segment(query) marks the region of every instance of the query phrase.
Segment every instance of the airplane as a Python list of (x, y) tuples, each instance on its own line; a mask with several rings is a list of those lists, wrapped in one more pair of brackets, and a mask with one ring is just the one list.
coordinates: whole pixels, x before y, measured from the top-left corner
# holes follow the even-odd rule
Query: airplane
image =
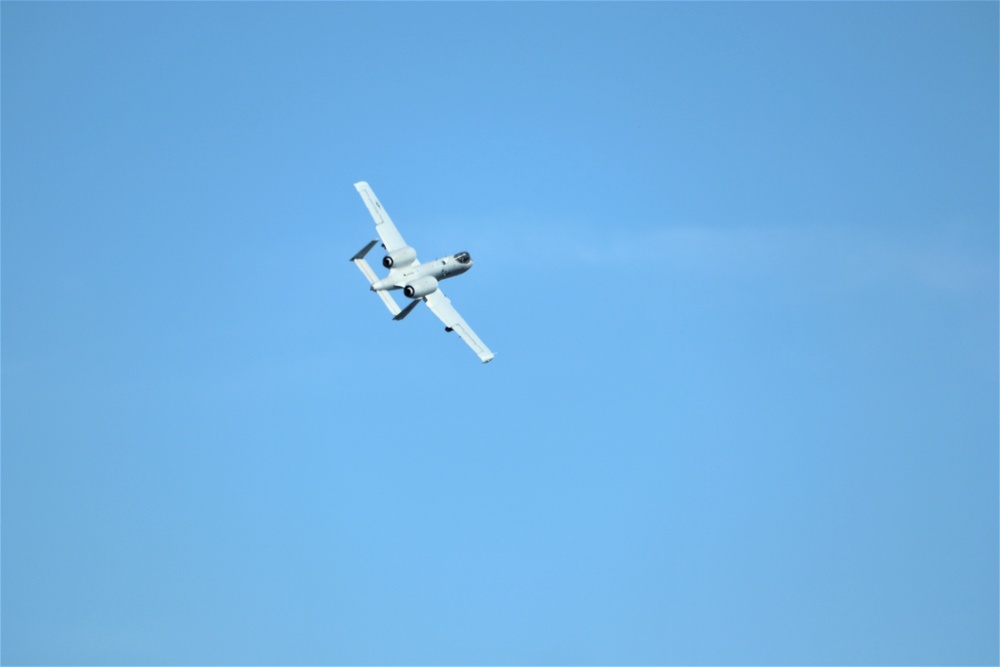
[[(375, 222), (376, 230), (387, 253), (381, 264), (390, 271), (387, 277), (379, 279), (365, 259), (366, 254), (380, 241), (374, 239), (351, 258), (369, 281), (371, 290), (381, 298), (397, 322), (403, 320), (422, 300), (444, 324), (446, 332), (455, 332), (477, 355), (484, 364), (490, 361), (496, 356), (481, 340), (458, 313), (438, 287), (440, 281), (467, 272), (474, 264), (468, 252), (461, 252), (426, 263), (420, 263), (413, 248), (407, 245), (368, 184), (362, 181), (354, 184)], [(413, 300), (402, 310), (389, 292), (402, 289), (404, 295)]]

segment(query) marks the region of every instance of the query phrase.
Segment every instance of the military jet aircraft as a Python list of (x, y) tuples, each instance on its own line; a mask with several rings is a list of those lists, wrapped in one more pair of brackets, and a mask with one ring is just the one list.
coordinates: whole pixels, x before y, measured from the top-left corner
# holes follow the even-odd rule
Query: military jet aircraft
[[(382, 260), (382, 265), (390, 271), (387, 277), (380, 279), (364, 258), (379, 241), (374, 239), (351, 258), (369, 281), (371, 290), (378, 294), (397, 321), (404, 319), (422, 300), (445, 325), (445, 331), (457, 333), (472, 349), (484, 364), (491, 361), (495, 356), (466, 323), (439, 288), (439, 281), (467, 272), (472, 266), (473, 262), (468, 252), (462, 252), (425, 263), (419, 262), (414, 249), (407, 245), (366, 181), (354, 184), (374, 220), (377, 232), (387, 253)], [(389, 291), (402, 289), (404, 295), (413, 300), (401, 310)]]

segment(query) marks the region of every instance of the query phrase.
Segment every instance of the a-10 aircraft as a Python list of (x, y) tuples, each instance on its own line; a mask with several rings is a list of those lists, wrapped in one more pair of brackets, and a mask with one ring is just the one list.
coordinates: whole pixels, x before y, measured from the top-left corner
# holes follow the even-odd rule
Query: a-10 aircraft
[[(372, 291), (379, 295), (396, 320), (403, 320), (422, 300), (445, 325), (445, 331), (457, 333), (472, 349), (483, 363), (491, 361), (495, 356), (465, 322), (438, 287), (439, 281), (465, 273), (472, 267), (473, 262), (468, 252), (462, 252), (425, 263), (419, 262), (414, 249), (407, 245), (366, 181), (354, 184), (374, 220), (377, 232), (387, 253), (381, 264), (390, 271), (387, 277), (379, 279), (364, 258), (379, 241), (374, 239), (351, 258), (370, 282)], [(402, 310), (389, 292), (400, 289), (412, 301)]]

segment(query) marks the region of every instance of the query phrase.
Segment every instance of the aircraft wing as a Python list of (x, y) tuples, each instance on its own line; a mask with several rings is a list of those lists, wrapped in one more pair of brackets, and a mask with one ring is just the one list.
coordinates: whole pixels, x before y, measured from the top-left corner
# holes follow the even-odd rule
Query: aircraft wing
[(449, 329), (457, 333), (479, 357), (484, 364), (494, 359), (494, 355), (472, 330), (451, 304), (450, 300), (439, 289), (424, 297), (424, 301), (430, 309), (445, 325)]
[(368, 184), (362, 181), (354, 184), (375, 222), (376, 229), (386, 250), (391, 253), (407, 245)]

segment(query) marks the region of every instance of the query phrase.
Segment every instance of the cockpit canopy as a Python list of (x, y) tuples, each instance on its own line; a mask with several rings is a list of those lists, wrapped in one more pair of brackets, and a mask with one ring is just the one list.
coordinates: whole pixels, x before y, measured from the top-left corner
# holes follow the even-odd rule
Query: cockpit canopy
[(471, 255), (467, 252), (461, 252), (453, 256), (460, 264), (469, 264), (471, 261)]

